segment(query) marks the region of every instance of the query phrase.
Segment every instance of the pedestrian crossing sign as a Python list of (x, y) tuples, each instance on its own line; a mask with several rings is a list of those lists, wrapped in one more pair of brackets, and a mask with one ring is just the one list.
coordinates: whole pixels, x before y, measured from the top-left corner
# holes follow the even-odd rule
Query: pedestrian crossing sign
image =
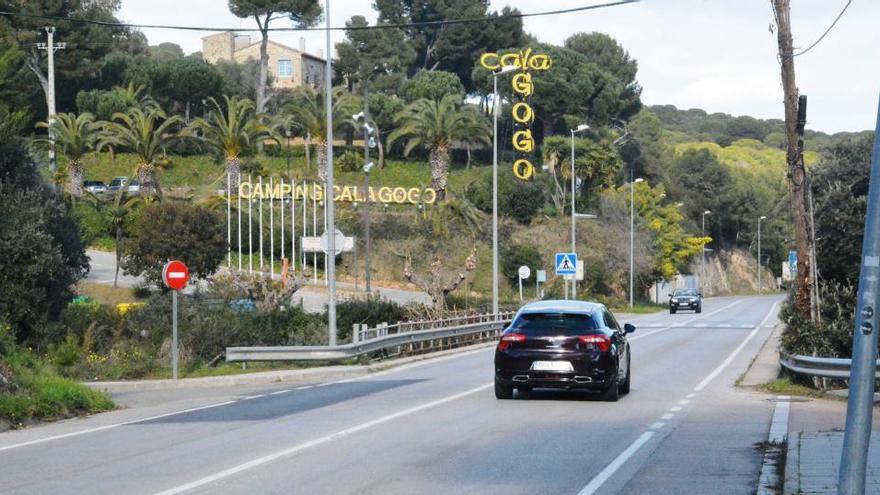
[(577, 272), (577, 253), (556, 253), (555, 258), (556, 275), (575, 275)]

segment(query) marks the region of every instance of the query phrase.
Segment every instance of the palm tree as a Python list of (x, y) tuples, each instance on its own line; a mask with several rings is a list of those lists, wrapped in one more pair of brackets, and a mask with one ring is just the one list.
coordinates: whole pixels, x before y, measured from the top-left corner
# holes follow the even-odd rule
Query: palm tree
[(390, 134), (388, 140), (389, 149), (397, 139), (407, 139), (403, 155), (408, 156), (416, 147), (428, 148), (432, 187), (436, 190), (438, 199), (445, 199), (450, 162), (450, 151), (456, 143), (464, 142), (489, 144), (491, 133), (485, 121), (476, 117), (470, 112), (459, 108), (460, 104), (460, 97), (456, 95), (448, 95), (439, 101), (421, 99), (412, 103), (397, 115), (395, 121), (401, 126)]
[(95, 148), (101, 126), (89, 112), (78, 115), (62, 113), (55, 115), (51, 122), (38, 122), (37, 127), (45, 128), (50, 130), (50, 134), (54, 134), (54, 141), (47, 139), (39, 139), (40, 143), (49, 146), (54, 145), (57, 150), (68, 158), (68, 191), (74, 196), (81, 196), (83, 191), (84, 172), (83, 161), (86, 154)]
[(136, 171), (140, 186), (140, 194), (145, 197), (159, 192), (155, 176), (155, 168), (164, 164), (164, 147), (181, 138), (181, 134), (173, 129), (184, 122), (180, 116), (168, 116), (158, 106), (150, 105), (144, 109), (133, 108), (124, 113), (116, 113), (112, 116), (113, 122), (106, 123), (99, 139), (99, 149), (109, 146), (118, 146), (137, 155), (139, 161)]
[(191, 128), (200, 132), (203, 140), (224, 156), (231, 190), (237, 193), (240, 179), (240, 156), (255, 144), (270, 138), (278, 139), (272, 129), (263, 122), (264, 118), (255, 113), (255, 105), (251, 100), (234, 97), (229, 97), (224, 95), (225, 109), (213, 97), (208, 100), (213, 107), (207, 118), (198, 118), (191, 124)]
[(124, 189), (120, 189), (117, 193), (111, 207), (107, 213), (109, 222), (110, 233), (114, 236), (115, 242), (115, 249), (116, 265), (114, 279), (114, 288), (117, 287), (118, 278), (122, 255), (126, 221), (130, 213), (134, 210), (135, 206), (140, 200), (138, 196), (129, 197)]
[[(303, 129), (309, 139), (314, 141), (317, 149), (318, 176), (321, 181), (325, 180), (327, 168), (327, 150), (326, 113), (323, 94), (317, 92), (309, 86), (302, 86), (297, 89), (291, 100), (285, 108), (299, 127)], [(333, 113), (334, 131), (351, 125), (350, 115), (358, 111), (359, 103), (356, 96), (346, 92), (341, 88), (333, 88)]]

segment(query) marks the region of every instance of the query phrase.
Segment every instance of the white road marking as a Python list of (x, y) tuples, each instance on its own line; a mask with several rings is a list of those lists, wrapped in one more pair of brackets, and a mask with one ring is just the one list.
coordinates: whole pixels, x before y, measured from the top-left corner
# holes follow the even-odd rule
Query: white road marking
[(628, 460), (646, 443), (657, 433), (653, 431), (646, 431), (640, 436), (625, 450), (607, 466), (582, 489), (578, 495), (590, 495), (594, 493)]
[(288, 389), (286, 390), (281, 390), (270, 393), (269, 395), (278, 395), (291, 392), (293, 390)]
[(346, 437), (358, 432), (437, 406), (451, 402), (482, 391), (492, 387), (494, 383), (489, 383), (472, 389), (374, 419), (370, 421), (306, 442), (278, 451), (204, 477), (200, 479), (159, 492), (157, 495), (174, 495), (188, 491), (260, 466), (265, 464), (326, 443)]
[(262, 394), (260, 395), (258, 395), (246, 396), (240, 399), (243, 401), (251, 400), (264, 397), (266, 396)]
[(690, 399), (696, 397), (696, 394), (694, 393), (690, 393), (688, 394), (687, 394), (686, 398)]
[(685, 405), (689, 404), (690, 400), (681, 400), (677, 403), (680, 405)]
[(656, 422), (650, 426), (649, 429), (658, 429), (662, 428), (665, 424), (664, 422)]
[(744, 301), (746, 299), (740, 299), (715, 311), (699, 316), (693, 317), (689, 320), (685, 322), (668, 326), (646, 333), (634, 336), (629, 338), (629, 341), (634, 341), (659, 333), (667, 331), (674, 328), (681, 328), (694, 321), (714, 315), (738, 304)]
[(778, 396), (774, 412), (768, 437), (768, 441), (772, 443), (776, 443), (780, 444), (786, 440), (788, 432), (788, 426), (790, 407), (790, 396)]
[(661, 419), (665, 420), (669, 420), (673, 418), (675, 414), (667, 413), (663, 415), (662, 414)]
[(675, 406), (671, 408), (670, 407), (670, 411), (675, 412), (681, 411), (683, 409), (679, 406)]
[(38, 439), (11, 445), (0, 447), (0, 452), (60, 439), (72, 437), (111, 429), (122, 426), (135, 424), (159, 419), (176, 415), (219, 407), (235, 403), (238, 401), (232, 400), (183, 410), (117, 423), (102, 426)]
[(733, 325), (729, 324), (718, 324), (717, 326), (720, 328), (729, 328)]
[(301, 386), (294, 389), (296, 390), (304, 390), (315, 387), (315, 385), (305, 385), (307, 386)]
[(773, 314), (780, 302), (775, 302), (765, 317), (746, 337), (740, 344), (727, 358), (727, 359), (700, 382), (693, 390), (698, 392), (701, 391), (729, 365), (756, 334)]

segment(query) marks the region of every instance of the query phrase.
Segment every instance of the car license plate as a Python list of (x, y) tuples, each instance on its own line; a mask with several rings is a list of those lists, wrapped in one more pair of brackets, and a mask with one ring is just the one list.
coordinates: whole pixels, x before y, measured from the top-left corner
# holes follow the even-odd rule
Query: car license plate
[(572, 364), (568, 361), (534, 361), (531, 366), (531, 370), (538, 371), (549, 371), (568, 372), (573, 371)]

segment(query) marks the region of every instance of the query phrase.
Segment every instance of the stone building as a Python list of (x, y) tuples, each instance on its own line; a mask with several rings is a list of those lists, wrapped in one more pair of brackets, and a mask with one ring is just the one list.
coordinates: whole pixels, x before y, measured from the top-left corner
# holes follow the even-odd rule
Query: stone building
[[(315, 55), (306, 52), (304, 38), (300, 38), (299, 49), (295, 49), (269, 39), (267, 50), (269, 58), (268, 65), (269, 72), (272, 76), (272, 88), (292, 88), (307, 84), (319, 90), (323, 86), (326, 61), (321, 50)], [(243, 62), (249, 59), (260, 60), (260, 40), (253, 41), (249, 35), (238, 35), (232, 32), (222, 32), (201, 38), (203, 42), (202, 52), (204, 59), (210, 63), (225, 61)]]

